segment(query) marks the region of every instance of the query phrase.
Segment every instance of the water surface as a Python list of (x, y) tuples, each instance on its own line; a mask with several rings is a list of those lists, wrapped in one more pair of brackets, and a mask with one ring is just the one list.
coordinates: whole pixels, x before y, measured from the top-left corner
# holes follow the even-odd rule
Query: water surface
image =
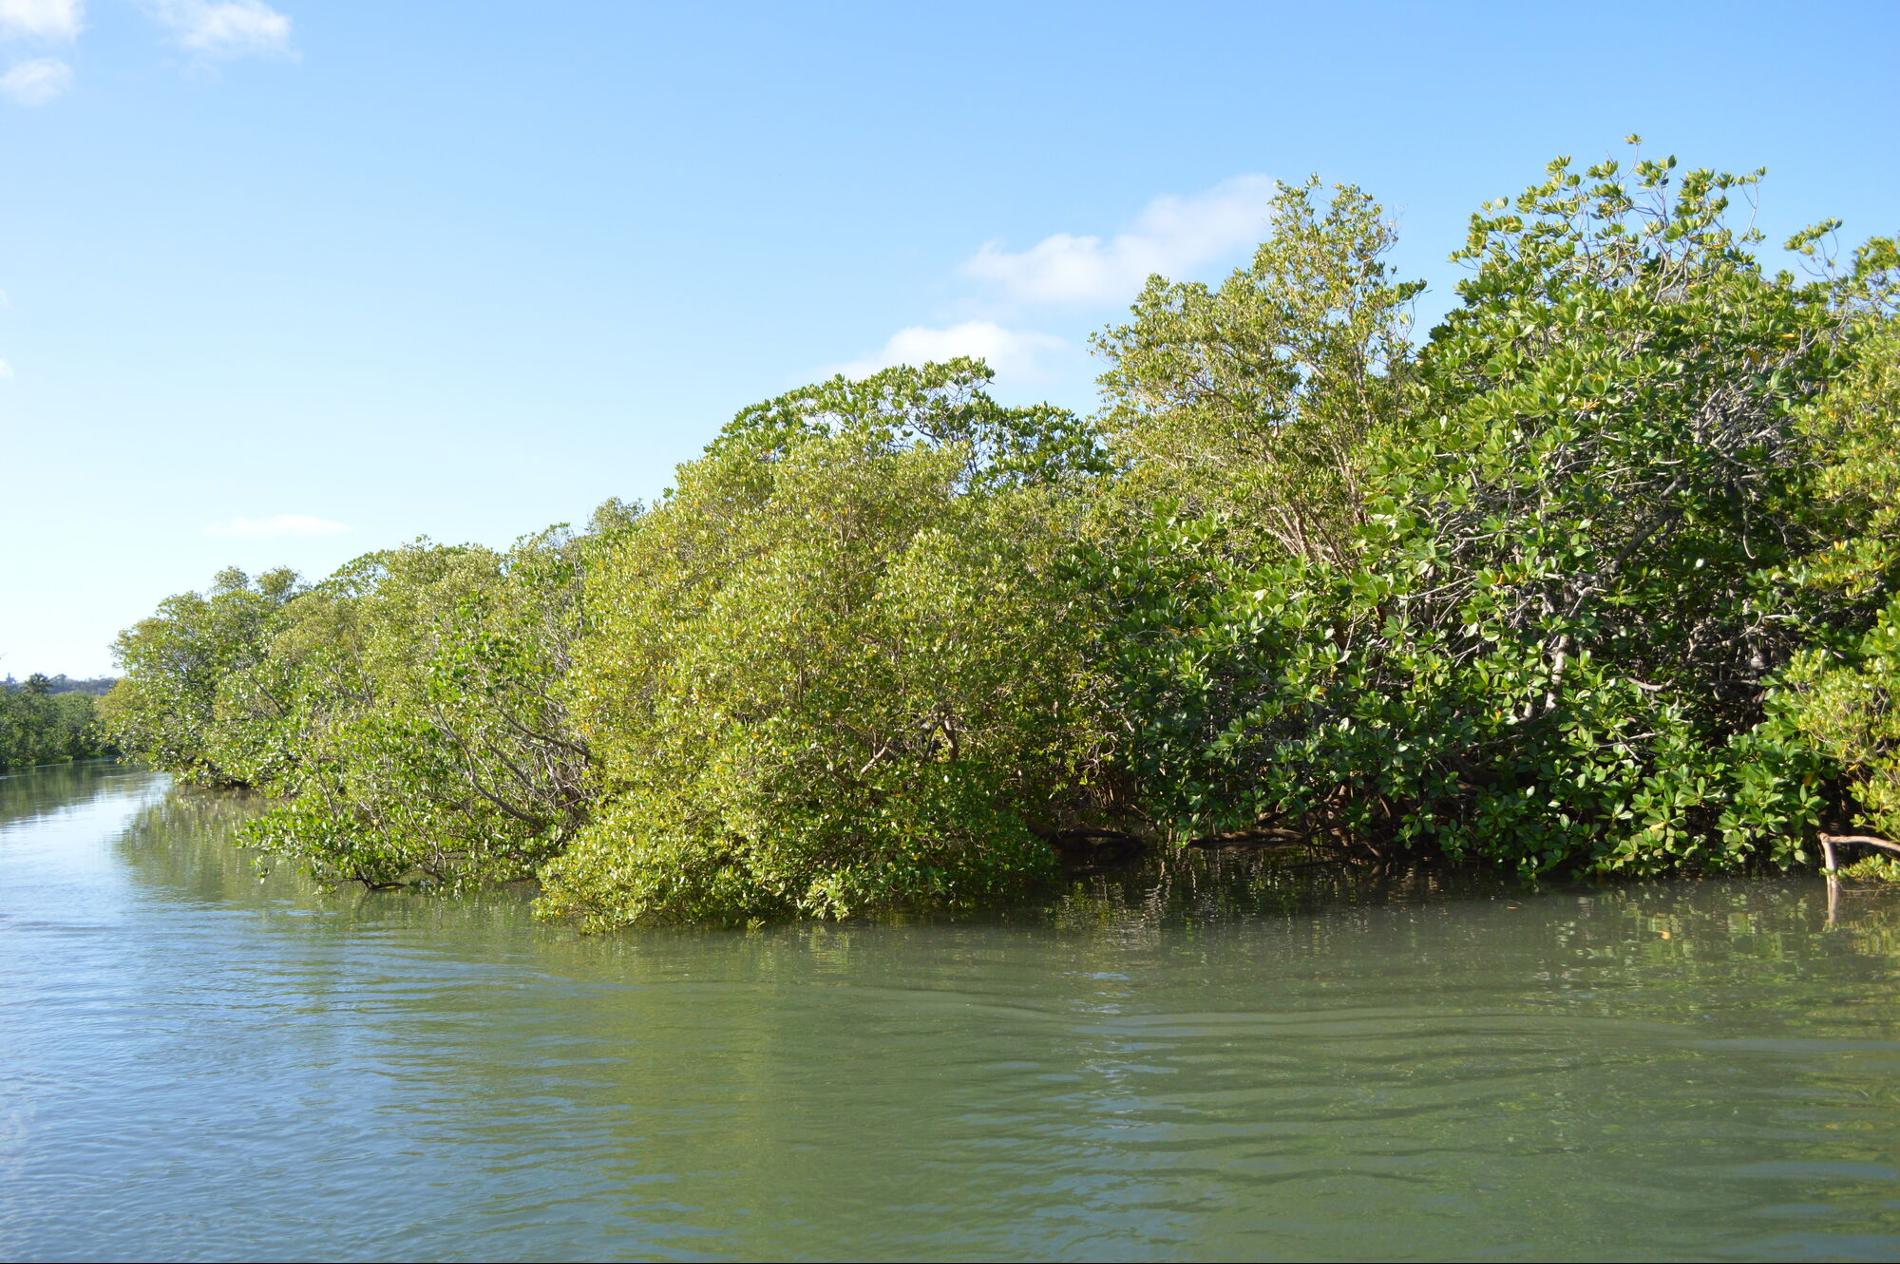
[(1232, 1257), (1895, 1258), (1900, 1243), (1900, 896), (1847, 894), (1832, 926), (1818, 879), (1683, 883), (1600, 890), (1447, 889), (1432, 878), (1363, 879), (1230, 857), (1083, 880), (1047, 906), (985, 921), (586, 938), (532, 921), (521, 892), (456, 902), (316, 887), (283, 872), (264, 879), (228, 840), (242, 803), (169, 791), (163, 779), (106, 764), (0, 777), (0, 1258)]

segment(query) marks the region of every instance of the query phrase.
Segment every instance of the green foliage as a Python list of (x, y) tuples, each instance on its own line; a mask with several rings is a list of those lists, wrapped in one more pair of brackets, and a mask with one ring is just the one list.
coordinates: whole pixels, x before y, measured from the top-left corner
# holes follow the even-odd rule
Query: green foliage
[(1872, 853), (1840, 868), (1840, 875), (1850, 880), (1889, 883), (1900, 883), (1900, 859), (1881, 853)]
[(446, 882), (527, 877), (577, 826), (585, 812), (588, 754), (556, 693), (576, 631), (574, 542), (559, 533), (528, 540), (505, 556), (482, 548), (417, 545), (360, 558), (283, 609), (270, 645), (267, 669), (219, 697), (220, 721), (227, 732), (244, 733), (247, 778), (288, 800), (250, 829), (251, 840), (325, 872), (382, 884), (420, 876)]
[(96, 720), (94, 696), (74, 689), (59, 690), (54, 680), (36, 674), (22, 684), (0, 686), (0, 770), (95, 758), (112, 752)]
[(1845, 773), (1852, 806), (1852, 825), (1889, 838), (1900, 838), (1900, 601), (1898, 597), (1883, 610), (1867, 633), (1841, 653), (1816, 648), (1800, 657), (1788, 675), (1791, 694), (1788, 708), (1792, 725)]
[(1760, 176), (1681, 170), (1670, 160), (1550, 166), (1538, 184), (1473, 216), (1456, 304), (1421, 346), (1410, 335), (1415, 284), (1391, 275), (1392, 226), (1357, 188), (1282, 187), (1254, 259), (1216, 288), (1152, 277), (1126, 322), (1101, 334), (1103, 408), (1097, 419), (994, 401), (984, 366), (966, 359), (808, 386), (742, 411), (654, 507), (607, 502), (580, 536), (551, 531), (508, 551), (420, 544), (364, 557), (305, 589), (286, 571), (172, 598), (118, 642), (125, 678), (100, 705), (107, 729), (127, 752), (205, 784), (255, 785), (278, 800), (250, 837), (325, 873), (372, 882), (541, 878), (543, 910), (593, 926), (820, 917), (997, 902), (1050, 876), (1054, 835), (1109, 827), (1161, 838), (1272, 825), (1356, 855), (1441, 857), (1519, 871), (1635, 875), (1810, 863), (1817, 828), (1900, 828), (1900, 733), (1892, 703), (1900, 598), (1900, 247), (1875, 238), (1837, 267), (1826, 222), (1788, 242), (1803, 276), (1764, 267), (1757, 232), (1731, 226), (1733, 200), (1755, 198)]
[(1476, 269), (1416, 364), (1419, 395), (1392, 424), (1367, 430), (1359, 524), (1350, 551), (1249, 565), (1218, 522), (1159, 521), (1100, 560), (1120, 611), (1106, 638), (1117, 659), (1140, 794), (1180, 829), (1234, 828), (1273, 819), (1366, 851), (1432, 851), (1538, 871), (1577, 865), (1628, 873), (1797, 861), (1823, 807), (1821, 766), (1764, 709), (1769, 683), (1801, 643), (1782, 573), (1826, 533), (1809, 511), (1816, 459), (1800, 418), (1850, 360), (1851, 324), (1833, 287), (1766, 274), (1724, 220), (1729, 195), (1755, 179), (1694, 171), (1676, 180), (1673, 161), (1575, 171), (1559, 161), (1543, 183), (1476, 216), (1464, 258)]
[(830, 382), (742, 412), (699, 461), (681, 470), (678, 490), (608, 545), (586, 579), (592, 630), (577, 652), (574, 686), (584, 728), (603, 763), (602, 813), (547, 873), (546, 908), (603, 926), (652, 921), (733, 921), (798, 914), (835, 917), (880, 909), (993, 901), (1052, 872), (1051, 851), (1036, 835), (1086, 812), (1102, 743), (1089, 670), (1067, 625), (1088, 602), (1063, 569), (1078, 485), (1097, 477), (1101, 458), (1085, 427), (1056, 409), (1001, 409), (981, 390), (988, 373), (969, 363), (887, 371), (861, 383)]
[(1360, 516), (1360, 474), (1365, 445), (1408, 396), (1412, 375), (1409, 304), (1423, 283), (1394, 281), (1384, 260), (1397, 238), (1376, 202), (1355, 187), (1340, 186), (1321, 209), (1316, 179), (1300, 186), (1281, 185), (1271, 210), (1271, 234), (1250, 263), (1212, 292), (1203, 284), (1152, 277), (1133, 307), (1131, 323), (1105, 331), (1094, 342), (1111, 367), (1102, 376), (1104, 416), (1127, 471), (1120, 498), (1136, 508), (1165, 501), (1192, 515), (1219, 514), (1227, 524), (1229, 544), (1254, 553), (1264, 541), (1295, 557), (1338, 561), (1347, 554)]
[(186, 593), (165, 599), (155, 614), (119, 634), (113, 653), (125, 676), (100, 703), (100, 716), (110, 737), (126, 755), (169, 771), (190, 783), (222, 787), (245, 784), (250, 734), (230, 731), (218, 722), (216, 711), (220, 691), (236, 688), (264, 669), (267, 643), (276, 615), (297, 592), (297, 576), (288, 570), (271, 571), (255, 581), (235, 567), (218, 573), (208, 594)]
[(1900, 590), (1900, 444), (1895, 428), (1900, 415), (1900, 322), (1883, 312), (1859, 317), (1848, 331), (1855, 339), (1855, 359), (1803, 417), (1804, 437), (1822, 462), (1811, 489), (1816, 502), (1810, 514), (1826, 525), (1808, 556), (1790, 571), (1789, 580), (1802, 585), (1804, 608), (1812, 633), (1824, 637), (1833, 628), (1862, 629), (1872, 620), (1890, 594)]

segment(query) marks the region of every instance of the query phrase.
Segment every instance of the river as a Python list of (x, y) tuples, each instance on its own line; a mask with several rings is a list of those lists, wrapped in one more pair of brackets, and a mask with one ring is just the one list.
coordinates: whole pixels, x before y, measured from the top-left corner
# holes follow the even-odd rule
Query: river
[(1526, 890), (1408, 875), (1377, 878), (1226, 855), (1083, 879), (1046, 904), (983, 920), (588, 937), (534, 921), (517, 890), (457, 901), (316, 886), (286, 871), (265, 875), (229, 841), (243, 803), (170, 790), (164, 777), (96, 764), (0, 777), (0, 1256), (12, 1259), (975, 1257), (1117, 1258), (1896, 1258), (1900, 1250), (1900, 894), (1849, 891), (1833, 924), (1817, 877)]

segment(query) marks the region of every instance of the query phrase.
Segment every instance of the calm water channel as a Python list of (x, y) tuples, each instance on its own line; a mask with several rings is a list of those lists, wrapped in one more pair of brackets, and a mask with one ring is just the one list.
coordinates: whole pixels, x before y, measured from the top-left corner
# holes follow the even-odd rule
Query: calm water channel
[(1850, 893), (1831, 927), (1819, 880), (1684, 883), (1609, 890), (1439, 891), (1420, 878), (1373, 882), (1228, 858), (1122, 880), (1088, 879), (1050, 907), (985, 922), (582, 938), (532, 921), (519, 894), (459, 903), (314, 887), (284, 873), (261, 880), (228, 839), (241, 805), (168, 791), (162, 778), (105, 765), (0, 777), (0, 1258), (1007, 1256), (1126, 1258), (1295, 1257), (1900, 1257), (1900, 896)]

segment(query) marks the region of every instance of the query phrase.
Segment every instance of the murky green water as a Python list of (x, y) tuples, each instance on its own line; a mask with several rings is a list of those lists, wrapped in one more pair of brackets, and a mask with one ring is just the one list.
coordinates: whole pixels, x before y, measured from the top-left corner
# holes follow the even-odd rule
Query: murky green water
[(1900, 1256), (1900, 896), (1850, 893), (1831, 928), (1817, 879), (1658, 885), (1606, 891), (1444, 893), (1419, 879), (1355, 887), (1328, 871), (1219, 861), (1119, 884), (1094, 878), (1053, 909), (992, 922), (582, 939), (532, 922), (514, 895), (457, 903), (312, 888), (285, 874), (261, 882), (226, 839), (239, 806), (167, 792), (161, 779), (107, 766), (0, 777), (0, 1257), (928, 1257), (1842, 1257)]

